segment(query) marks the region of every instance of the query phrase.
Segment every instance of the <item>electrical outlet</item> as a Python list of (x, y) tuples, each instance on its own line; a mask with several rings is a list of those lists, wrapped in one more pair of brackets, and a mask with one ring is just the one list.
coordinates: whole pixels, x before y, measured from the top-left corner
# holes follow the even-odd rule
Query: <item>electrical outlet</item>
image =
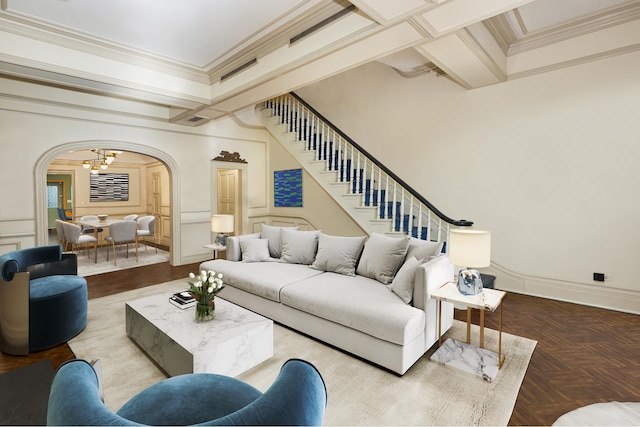
[(593, 275), (593, 280), (595, 281), (604, 282), (605, 280), (605, 274), (603, 273), (598, 273), (594, 272)]

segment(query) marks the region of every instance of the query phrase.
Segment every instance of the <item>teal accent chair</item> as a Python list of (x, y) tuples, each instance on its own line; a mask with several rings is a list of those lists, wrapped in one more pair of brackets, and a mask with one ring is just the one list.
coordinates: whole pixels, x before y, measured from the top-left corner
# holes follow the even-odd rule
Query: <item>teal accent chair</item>
[(90, 362), (80, 359), (64, 362), (58, 370), (54, 378), (50, 392), (47, 417), (47, 425), (235, 425), (322, 425), (327, 399), (326, 387), (320, 374), (311, 363), (297, 359), (291, 359), (284, 363), (274, 383), (263, 393), (247, 383), (227, 376), (203, 373), (187, 374), (173, 377), (150, 386), (133, 397), (115, 413), (106, 407), (100, 396), (100, 379)]
[(82, 331), (87, 324), (88, 293), (86, 279), (77, 275), (77, 258), (75, 254), (63, 254), (61, 245), (50, 245), (13, 251), (0, 256), (0, 351), (10, 354), (22, 355), (52, 347), (65, 342)]

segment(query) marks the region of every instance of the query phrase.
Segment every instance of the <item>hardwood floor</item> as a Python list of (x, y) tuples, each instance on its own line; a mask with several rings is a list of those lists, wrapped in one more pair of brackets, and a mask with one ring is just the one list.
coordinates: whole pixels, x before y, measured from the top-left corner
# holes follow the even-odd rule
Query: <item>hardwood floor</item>
[[(640, 316), (511, 293), (504, 300), (503, 317), (504, 332), (527, 337), (538, 341), (525, 377), (509, 425), (550, 425), (561, 415), (575, 408), (592, 403), (612, 401), (640, 401)], [(198, 264), (173, 267), (165, 263), (87, 277), (90, 299), (180, 278), (186, 278), (189, 272), (198, 270)], [(64, 344), (54, 348), (24, 356), (12, 356), (0, 353), (0, 373), (49, 358), (57, 368), (64, 360), (74, 357), (68, 346)], [(490, 313), (485, 318), (486, 327), (497, 329), (498, 313)], [(455, 313), (458, 320), (465, 320), (466, 312), (462, 311)], [(474, 323), (478, 323), (478, 315), (475, 311), (472, 317)]]

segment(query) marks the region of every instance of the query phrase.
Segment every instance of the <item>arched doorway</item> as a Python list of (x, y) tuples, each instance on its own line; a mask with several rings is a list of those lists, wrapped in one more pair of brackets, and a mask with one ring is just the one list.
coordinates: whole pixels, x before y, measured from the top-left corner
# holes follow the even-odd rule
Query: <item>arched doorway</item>
[(143, 154), (157, 159), (165, 165), (169, 172), (171, 209), (171, 249), (170, 264), (175, 265), (181, 264), (181, 249), (180, 245), (181, 237), (179, 222), (179, 214), (180, 198), (179, 185), (180, 179), (178, 166), (170, 156), (161, 151), (149, 146), (124, 141), (102, 140), (72, 142), (60, 145), (51, 149), (40, 157), (35, 166), (35, 180), (36, 244), (39, 246), (47, 244), (48, 237), (47, 190), (47, 170), (52, 161), (62, 154), (77, 150), (90, 150), (96, 147), (108, 147), (114, 150), (128, 151)]

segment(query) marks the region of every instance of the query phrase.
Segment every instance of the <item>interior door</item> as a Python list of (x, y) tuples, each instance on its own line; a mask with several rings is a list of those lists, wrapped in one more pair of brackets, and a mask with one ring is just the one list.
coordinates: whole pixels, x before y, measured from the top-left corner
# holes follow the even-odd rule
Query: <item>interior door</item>
[(217, 209), (219, 214), (226, 214), (234, 216), (234, 234), (239, 235), (240, 223), (239, 218), (235, 218), (236, 214), (239, 210), (239, 205), (238, 205), (240, 198), (238, 197), (239, 185), (239, 171), (235, 169), (220, 169), (218, 172), (218, 198)]
[(65, 192), (64, 183), (60, 181), (47, 181), (47, 202), (48, 224), (48, 228), (51, 229), (55, 228), (55, 221), (58, 217), (57, 210), (59, 208), (65, 208)]

